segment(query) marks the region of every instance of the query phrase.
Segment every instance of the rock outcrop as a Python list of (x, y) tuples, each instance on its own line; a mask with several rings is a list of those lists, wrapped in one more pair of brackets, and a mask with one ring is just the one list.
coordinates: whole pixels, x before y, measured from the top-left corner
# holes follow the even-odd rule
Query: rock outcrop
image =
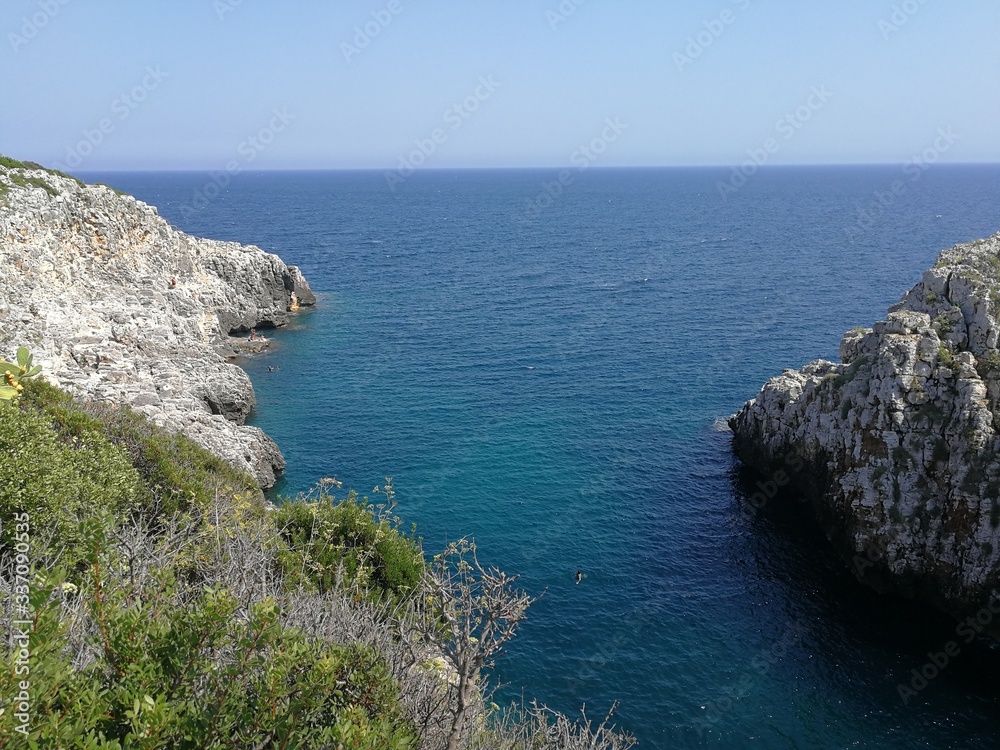
[(282, 326), (299, 306), (315, 304), (315, 298), (298, 269), (255, 247), (192, 237), (169, 226), (153, 207), (101, 185), (87, 185), (47, 170), (0, 167), (0, 352), (11, 356), (18, 345), (28, 345), (49, 379), (80, 397), (128, 405), (174, 431), (180, 431), (235, 466), (250, 472), (264, 488), (271, 486), (285, 463), (276, 445), (260, 429), (242, 424), (256, 403), (252, 384), (244, 371), (224, 358), (237, 352), (250, 329)]
[(1000, 235), (944, 251), (922, 280), (872, 328), (848, 331), (840, 345), (841, 364), (818, 360), (799, 371), (788, 370), (772, 380), (730, 420), (736, 452), (746, 463), (776, 480), (806, 493), (828, 535), (850, 563), (858, 577), (877, 588), (932, 602), (960, 618), (985, 608), (1000, 581), (1000, 279)]

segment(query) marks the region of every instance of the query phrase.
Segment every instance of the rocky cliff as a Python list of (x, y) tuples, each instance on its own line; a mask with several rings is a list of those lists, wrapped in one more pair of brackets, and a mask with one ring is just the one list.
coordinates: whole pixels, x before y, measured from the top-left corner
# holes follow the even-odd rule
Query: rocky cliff
[(0, 354), (11, 356), (18, 345), (28, 345), (48, 378), (81, 397), (131, 406), (157, 423), (183, 433), (232, 464), (253, 474), (264, 488), (272, 485), (285, 463), (278, 448), (260, 429), (242, 424), (256, 403), (251, 382), (243, 370), (227, 361), (252, 328), (281, 327), (299, 306), (313, 304), (316, 300), (298, 269), (255, 247), (196, 238), (171, 228), (152, 206), (99, 185), (85, 185), (63, 175), (5, 160), (0, 164)]
[(861, 579), (877, 588), (929, 601), (960, 617), (990, 605), (991, 590), (1000, 585), (1000, 317), (1000, 234), (944, 251), (922, 280), (873, 327), (847, 332), (840, 346), (841, 364), (818, 360), (798, 371), (788, 370), (772, 380), (730, 420), (736, 452), (745, 462), (782, 483), (806, 492), (829, 536)]

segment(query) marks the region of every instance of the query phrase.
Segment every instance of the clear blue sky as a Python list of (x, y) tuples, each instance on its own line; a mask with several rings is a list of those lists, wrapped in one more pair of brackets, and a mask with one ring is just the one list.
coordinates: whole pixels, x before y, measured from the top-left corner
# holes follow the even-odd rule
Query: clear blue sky
[[(79, 169), (221, 169), (227, 162), (252, 160), (255, 168), (393, 168), (422, 141), (439, 136), (425, 167), (567, 166), (578, 146), (608, 135), (607, 118), (627, 126), (593, 161), (597, 166), (737, 164), (773, 138), (777, 144), (769, 164), (902, 162), (934, 145), (939, 129), (950, 129), (958, 138), (937, 155), (945, 162), (1000, 162), (1000, 3), (995, 0), (846, 0), (824, 3), (794, 0), (564, 0), (530, 0), (484, 1), (456, 0), (168, 0), (132, 2), (101, 0), (5, 0), (0, 11), (0, 152), (49, 164), (66, 163), (73, 149), (80, 156)], [(345, 48), (366, 25), (379, 33), (357, 53)], [(270, 143), (249, 147), (245, 139), (273, 125), (283, 129), (263, 135)], [(789, 113), (797, 120), (791, 136), (777, 123)], [(274, 118), (275, 109), (292, 116), (287, 125)], [(94, 146), (77, 149), (88, 130)], [(476, 111), (453, 110), (467, 99)], [(142, 101), (123, 100), (137, 87)], [(830, 95), (810, 100), (814, 86)], [(147, 69), (167, 75), (159, 81)]]

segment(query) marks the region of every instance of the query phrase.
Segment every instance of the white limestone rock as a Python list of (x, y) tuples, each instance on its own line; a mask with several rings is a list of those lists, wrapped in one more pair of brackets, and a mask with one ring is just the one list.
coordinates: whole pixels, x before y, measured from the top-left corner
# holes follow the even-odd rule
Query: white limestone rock
[[(233, 465), (250, 473), (266, 489), (285, 465), (277, 446), (259, 429), (242, 424), (256, 403), (252, 386), (246, 372), (224, 359), (236, 352), (229, 335), (284, 325), (299, 306), (315, 304), (315, 298), (297, 267), (285, 265), (279, 257), (254, 247), (193, 237), (170, 227), (152, 206), (99, 185), (86, 185), (41, 169), (0, 169), (0, 355), (11, 356), (18, 345), (29, 346), (48, 379), (82, 398), (131, 406), (164, 427), (183, 433)], [(42, 180), (49, 190), (29, 183)]]
[(840, 346), (841, 365), (818, 361), (772, 379), (731, 421), (736, 451), (744, 461), (766, 474), (787, 466), (789, 455), (803, 458), (803, 468), (790, 479), (809, 498), (829, 536), (861, 579), (878, 588), (929, 601), (958, 616), (984, 607), (1000, 581), (1000, 313), (1000, 234), (942, 252), (934, 268), (872, 327), (847, 332)]

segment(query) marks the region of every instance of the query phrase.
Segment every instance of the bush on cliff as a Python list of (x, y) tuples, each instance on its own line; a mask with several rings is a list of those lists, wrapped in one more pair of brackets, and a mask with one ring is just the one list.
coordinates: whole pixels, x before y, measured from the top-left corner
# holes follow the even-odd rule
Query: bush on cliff
[[(31, 639), (31, 738), (40, 746), (106, 748), (348, 747), (375, 750), (416, 747), (417, 735), (403, 713), (398, 698), (399, 689), (383, 658), (368, 645), (322, 643), (283, 623), (278, 602), (269, 596), (247, 605), (224, 587), (185, 591), (167, 568), (159, 567), (137, 575), (119, 548), (106, 542), (104, 519), (81, 525), (88, 550), (86, 574), (70, 587), (56, 571), (37, 581), (31, 596), (35, 623)], [(18, 695), (17, 651), (11, 651), (0, 675), (0, 690), (5, 697)], [(17, 717), (7, 711), (0, 718), (0, 737), (18, 740)], [(76, 622), (87, 621), (93, 633), (83, 644)]]
[(283, 543), (277, 556), (282, 572), (289, 583), (324, 594), (344, 583), (375, 596), (387, 595), (398, 599), (411, 593), (419, 583), (424, 569), (423, 558), (417, 540), (399, 531), (400, 520), (392, 514), (393, 507), (391, 479), (381, 491), (388, 495), (388, 503), (377, 508), (352, 491), (339, 503), (327, 490), (335, 480), (325, 480), (312, 494), (279, 505), (273, 517)]
[[(3, 403), (0, 415), (0, 487), (0, 512), (7, 519), (15, 512), (30, 512), (35, 526), (42, 530), (35, 543), (44, 543), (50, 552), (61, 551), (63, 561), (73, 567), (80, 559), (76, 528), (83, 516), (108, 509), (119, 522), (133, 515), (152, 521), (163, 521), (176, 513), (189, 512), (193, 506), (208, 507), (218, 495), (249, 498), (260, 495), (253, 480), (180, 435), (168, 433), (128, 409), (98, 404), (81, 405), (66, 393), (41, 380), (25, 380), (22, 396), (15, 404)], [(10, 541), (0, 530), (0, 545)], [(260, 515), (264, 507), (257, 503)]]
[[(401, 709), (399, 685), (380, 652), (357, 642), (339, 643), (305, 636), (280, 610), (303, 581), (283, 578), (280, 559), (309, 561), (308, 581), (334, 579), (341, 563), (354, 574), (355, 590), (369, 592), (359, 574), (369, 569), (370, 589), (415, 583), (423, 570), (418, 546), (375, 518), (357, 499), (340, 506), (327, 495), (318, 518), (340, 520), (348, 544), (297, 546), (295, 535), (279, 533), (278, 520), (249, 479), (183, 437), (164, 432), (130, 410), (78, 402), (45, 382), (29, 383), (17, 403), (0, 403), (0, 515), (0, 591), (6, 644), (19, 632), (14, 620), (31, 617), (31, 720), (23, 736), (13, 703), (21, 679), (18, 647), (5, 649), (0, 680), (0, 747), (25, 746), (28, 738), (40, 746), (109, 747), (304, 747), (415, 748), (417, 735)], [(309, 503), (290, 501), (285, 512), (289, 519), (312, 513)], [(16, 519), (26, 518), (29, 542), (18, 544)], [(404, 549), (410, 555), (403, 569), (397, 564)], [(30, 575), (18, 561), (32, 560)]]
[(157, 427), (140, 415), (128, 409), (102, 404), (90, 404), (86, 411), (102, 423), (108, 437), (125, 452), (142, 477), (147, 493), (148, 507), (156, 513), (163, 515), (191, 510), (192, 506), (207, 508), (218, 494), (249, 496), (259, 496), (259, 491), (253, 478), (234, 468), (216, 456), (180, 434), (172, 433)]
[(40, 170), (72, 180), (82, 186), (84, 183), (79, 179), (58, 170), (47, 168), (35, 162), (29, 161), (20, 161), (0, 154), (0, 167), (10, 170), (16, 169), (33, 170)]
[(8, 520), (20, 513), (28, 513), (36, 530), (35, 541), (53, 555), (61, 552), (63, 562), (70, 567), (77, 566), (83, 555), (78, 529), (78, 518), (105, 509), (123, 517), (134, 508), (141, 493), (141, 477), (129, 461), (104, 435), (97, 423), (78, 411), (68, 423), (56, 427), (47, 413), (2, 402), (0, 408), (0, 517), (8, 523), (0, 523), (0, 551), (11, 548), (14, 527)]
[(252, 479), (183, 436), (157, 427), (142, 416), (127, 408), (101, 403), (79, 404), (64, 392), (40, 380), (28, 382), (21, 401), (22, 409), (38, 411), (52, 420), (53, 428), (62, 434), (72, 434), (81, 431), (102, 435), (120, 449), (142, 477), (141, 500), (146, 512), (164, 514), (188, 510), (193, 505), (207, 507), (218, 493), (257, 493), (256, 483)]
[[(313, 493), (270, 510), (252, 481), (180, 436), (167, 434), (129, 410), (79, 403), (45, 383), (31, 383), (16, 404), (0, 404), (0, 637), (8, 647), (0, 652), (0, 747), (159, 748), (358, 748), (617, 750), (634, 744), (605, 722), (596, 728), (534, 706), (505, 711), (489, 708), (479, 677), (523, 616), (525, 598), (499, 570), (446, 565), (454, 550), (426, 568), (418, 539), (400, 532), (391, 482), (376, 490), (385, 501), (376, 506), (352, 493), (338, 501), (335, 482), (325, 482)], [(22, 650), (23, 620), (30, 620), (30, 650)]]

